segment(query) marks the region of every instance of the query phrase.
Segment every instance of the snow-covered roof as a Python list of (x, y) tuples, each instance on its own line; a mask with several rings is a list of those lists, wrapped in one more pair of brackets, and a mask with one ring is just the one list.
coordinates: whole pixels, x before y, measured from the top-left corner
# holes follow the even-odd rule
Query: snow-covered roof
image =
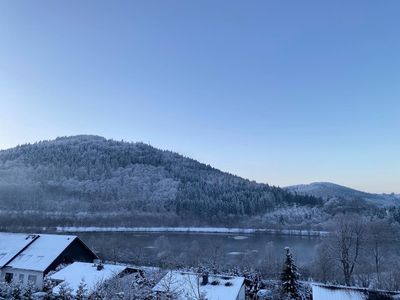
[(0, 268), (2, 268), (20, 252), (31, 243), (35, 240), (35, 235), (9, 233), (0, 232)]
[(312, 288), (313, 300), (364, 300), (366, 299), (365, 294), (359, 291), (351, 289), (343, 288), (339, 288), (335, 289), (322, 286), (318, 285), (312, 284)]
[[(7, 267), (30, 270), (41, 271), (45, 271), (51, 264), (77, 237), (70, 235), (61, 235), (43, 234), (39, 234), (37, 238), (30, 244), (20, 253), (7, 264)], [(11, 234), (15, 236), (15, 240), (18, 234)]]
[[(178, 300), (182, 300), (191, 298), (196, 299), (201, 295), (203, 295), (209, 300), (236, 300), (241, 288), (244, 283), (244, 277), (237, 277), (217, 275), (209, 275), (208, 284), (202, 286), (202, 277), (200, 274), (175, 271), (168, 272), (152, 290), (155, 292), (170, 293), (174, 294)], [(198, 295), (199, 291), (200, 295)]]
[(103, 268), (101, 270), (97, 270), (97, 265), (92, 263), (75, 262), (48, 277), (53, 280), (61, 281), (63, 282), (53, 288), (53, 292), (57, 294), (62, 283), (66, 283), (72, 290), (72, 292), (74, 295), (83, 279), (86, 284), (89, 292), (93, 292), (97, 286), (107, 280), (111, 279), (120, 274), (126, 270), (131, 268), (126, 266), (109, 264), (103, 264)]

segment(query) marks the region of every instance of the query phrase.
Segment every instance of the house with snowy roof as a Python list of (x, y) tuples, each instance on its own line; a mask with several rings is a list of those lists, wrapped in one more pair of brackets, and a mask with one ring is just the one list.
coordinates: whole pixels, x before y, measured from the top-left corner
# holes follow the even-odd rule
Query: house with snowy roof
[(167, 299), (169, 297), (179, 300), (190, 299), (225, 300), (245, 300), (245, 292), (244, 277), (240, 277), (217, 275), (200, 274), (176, 271), (169, 271), (157, 284), (152, 290), (156, 295), (157, 299)]
[(0, 281), (10, 282), (15, 281), (25, 284), (32, 282), (38, 289), (42, 288), (44, 276), (50, 271), (55, 269), (61, 264), (67, 264), (76, 261), (91, 262), (99, 257), (89, 249), (77, 236), (69, 235), (37, 234), (5, 233), (0, 233)]
[(377, 299), (387, 299), (385, 300), (394, 299), (400, 299), (400, 293), (398, 292), (379, 290), (373, 290), (365, 288), (356, 287), (340, 286), (329, 285), (316, 283), (311, 284), (313, 300), (354, 300)]
[(81, 282), (85, 283), (89, 295), (96, 291), (96, 289), (109, 280), (116, 278), (120, 278), (130, 274), (136, 273), (143, 275), (141, 271), (137, 269), (122, 265), (108, 264), (104, 264), (100, 262), (91, 263), (75, 262), (57, 272), (49, 276), (49, 279), (57, 285), (53, 289), (53, 293), (57, 295), (62, 285), (67, 285), (71, 290), (71, 294), (75, 296)]

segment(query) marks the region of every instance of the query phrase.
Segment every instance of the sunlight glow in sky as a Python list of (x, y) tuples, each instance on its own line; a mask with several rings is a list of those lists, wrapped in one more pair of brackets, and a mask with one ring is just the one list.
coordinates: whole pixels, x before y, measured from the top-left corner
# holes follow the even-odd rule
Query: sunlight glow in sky
[(395, 0), (381, 1), (211, 1), (156, 0), (144, 1), (93, 1), (0, 1), (0, 148), (4, 149), (19, 144), (74, 134), (95, 134), (120, 140), (148, 142), (154, 146), (175, 151), (243, 177), (280, 186), (318, 181), (329, 181), (372, 192), (400, 192), (400, 17), (400, 2)]

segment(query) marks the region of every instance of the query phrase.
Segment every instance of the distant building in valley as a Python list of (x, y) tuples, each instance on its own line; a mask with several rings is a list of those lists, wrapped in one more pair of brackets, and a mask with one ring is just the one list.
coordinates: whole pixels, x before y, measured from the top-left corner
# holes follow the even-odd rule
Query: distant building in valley
[(11, 281), (19, 282), (24, 285), (31, 281), (37, 289), (41, 289), (43, 285), (43, 278), (49, 271), (54, 270), (61, 264), (68, 264), (75, 261), (90, 262), (98, 258), (96, 254), (89, 249), (77, 236), (67, 235), (37, 234), (5, 233), (0, 233), (0, 281), (13, 282)]

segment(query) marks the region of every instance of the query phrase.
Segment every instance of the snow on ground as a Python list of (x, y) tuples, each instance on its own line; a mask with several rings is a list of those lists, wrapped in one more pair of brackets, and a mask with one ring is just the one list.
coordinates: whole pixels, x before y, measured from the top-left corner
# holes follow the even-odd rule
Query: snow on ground
[(238, 234), (266, 233), (275, 234), (293, 235), (310, 236), (325, 236), (330, 233), (326, 231), (300, 230), (284, 229), (265, 229), (243, 228), (210, 227), (78, 227), (72, 226), (74, 227), (58, 227), (55, 229), (59, 232), (166, 232), (201, 233), (215, 233)]
[(313, 284), (312, 285), (313, 300), (366, 300), (366, 296), (361, 292), (349, 289), (343, 288), (344, 289), (337, 288), (339, 289), (333, 289)]
[(248, 236), (234, 236), (233, 239), (238, 240), (243, 240), (248, 238)]

